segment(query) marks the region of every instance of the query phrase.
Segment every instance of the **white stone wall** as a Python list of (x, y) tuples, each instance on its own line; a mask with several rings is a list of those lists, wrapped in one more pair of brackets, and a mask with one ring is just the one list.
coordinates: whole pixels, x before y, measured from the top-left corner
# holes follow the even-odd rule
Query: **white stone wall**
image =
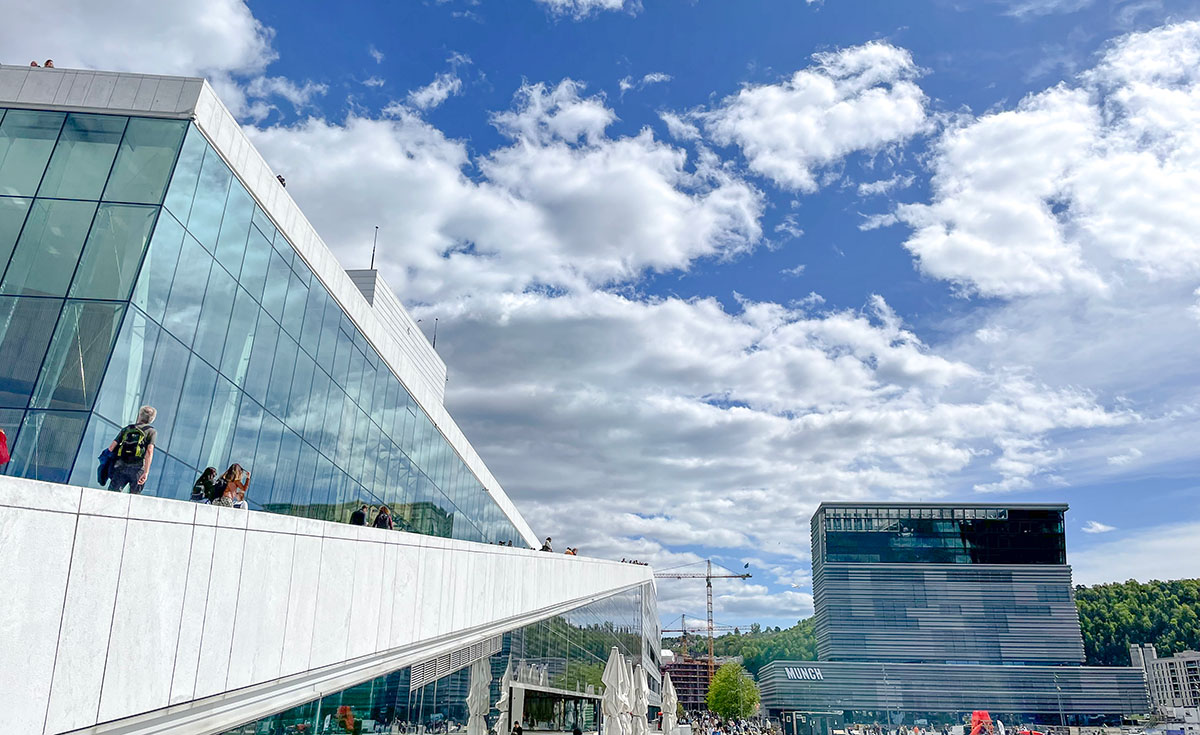
[(555, 606), (652, 580), (649, 567), (395, 532), (0, 476), (0, 702), (5, 702), (5, 732), (60, 733), (183, 703), (438, 639), (443, 643), (510, 619), (515, 627), (552, 613)]

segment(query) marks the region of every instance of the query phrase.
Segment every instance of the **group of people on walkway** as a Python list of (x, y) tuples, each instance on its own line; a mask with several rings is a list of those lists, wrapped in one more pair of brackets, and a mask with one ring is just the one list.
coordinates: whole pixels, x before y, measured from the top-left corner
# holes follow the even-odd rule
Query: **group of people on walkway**
[(350, 525), (369, 526), (391, 530), (395, 528), (394, 519), (387, 505), (382, 505), (377, 508), (364, 503), (350, 515)]
[[(153, 425), (158, 413), (152, 405), (141, 406), (134, 422), (122, 428), (99, 457), (98, 480), (100, 484), (115, 492), (141, 493), (148, 479), (153, 462), (158, 435)], [(245, 508), (251, 472), (238, 463), (234, 463), (220, 476), (214, 467), (206, 468), (191, 487), (190, 501), (224, 507)]]

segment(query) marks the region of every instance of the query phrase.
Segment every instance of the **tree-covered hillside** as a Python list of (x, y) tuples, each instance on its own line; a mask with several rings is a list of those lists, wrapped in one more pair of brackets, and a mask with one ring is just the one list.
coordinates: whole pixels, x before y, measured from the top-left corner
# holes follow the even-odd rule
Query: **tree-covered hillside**
[(1079, 612), (1087, 663), (1094, 665), (1130, 665), (1128, 647), (1130, 643), (1154, 643), (1160, 656), (1172, 655), (1183, 650), (1200, 650), (1200, 578), (1165, 582), (1154, 581), (1141, 583), (1135, 581), (1076, 587), (1076, 599)]
[[(1183, 650), (1200, 650), (1200, 579), (1163, 582), (1129, 582), (1075, 587), (1087, 664), (1123, 666), (1130, 663), (1128, 648), (1130, 643), (1154, 643), (1160, 656), (1172, 655)], [(761, 627), (755, 623), (747, 632), (737, 630), (714, 639), (714, 651), (717, 656), (742, 656), (745, 668), (755, 675), (764, 664), (774, 660), (816, 660), (816, 647), (812, 619), (808, 618), (787, 629)], [(689, 638), (691, 656), (702, 656), (707, 649), (700, 634)], [(678, 652), (680, 648), (678, 638), (664, 639), (664, 646)]]

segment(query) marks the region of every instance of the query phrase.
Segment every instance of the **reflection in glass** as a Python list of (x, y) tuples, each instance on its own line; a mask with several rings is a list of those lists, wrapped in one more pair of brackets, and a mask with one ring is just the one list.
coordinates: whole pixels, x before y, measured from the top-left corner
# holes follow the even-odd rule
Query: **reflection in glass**
[(31, 411), (26, 412), (16, 443), (11, 449), (12, 461), (4, 467), (5, 474), (50, 482), (65, 483), (69, 476), (88, 414), (74, 411)]
[(248, 292), (239, 288), (235, 297), (226, 340), (220, 363), (221, 372), (239, 386), (244, 384), (249, 367), (260, 309)]
[(97, 205), (93, 202), (46, 200), (35, 200), (0, 288), (0, 293), (8, 294), (50, 296), (64, 296), (70, 283)]
[(229, 325), (231, 312), (234, 306), (237, 289), (236, 282), (220, 265), (215, 265), (210, 268), (207, 287), (205, 291), (195, 338), (192, 349), (210, 363), (215, 365), (220, 363)]
[(0, 195), (33, 196), (37, 189), (57, 139), (65, 117), (65, 113), (19, 110), (9, 110), (0, 122)]
[(0, 197), (0, 274), (2, 274), (15, 247), (18, 236), (23, 225), (32, 200), (28, 198)]
[(208, 145), (198, 128), (190, 125), (176, 163), (164, 205), (182, 224), (188, 221), (191, 211), (201, 168)]
[(144, 386), (148, 377), (160, 331), (159, 327), (151, 321), (139, 309), (131, 308), (127, 312), (105, 374), (95, 408), (96, 412), (114, 422), (122, 425), (134, 417), (142, 402)]
[(97, 459), (101, 452), (106, 449), (122, 428), (93, 413), (83, 437), (68, 482), (72, 485), (90, 487), (96, 486), (96, 475)]
[[(27, 404), (52, 335), (63, 302), (56, 299), (38, 299), (7, 297), (0, 297), (0, 396), (0, 407), (24, 409)], [(10, 448), (13, 434), (9, 433)]]
[(239, 275), (245, 251), (252, 213), (255, 206), (252, 199), (240, 182), (233, 180), (231, 184), (221, 223), (215, 254), (218, 261), (235, 276)]
[[(194, 466), (198, 464), (201, 455), (217, 377), (216, 371), (193, 353), (189, 363), (172, 431), (173, 440), (171, 446), (171, 452), (188, 464)], [(168, 427), (165, 423), (159, 422), (159, 427)]]
[(187, 229), (210, 253), (215, 251), (229, 188), (232, 177), (232, 173), (212, 147), (206, 147), (203, 164), (201, 168), (195, 193), (187, 223)]
[(157, 204), (162, 200), (168, 178), (187, 125), (184, 121), (132, 118), (129, 122), (103, 196), (104, 200), (136, 203)]
[(125, 117), (74, 113), (68, 115), (39, 189), (39, 196), (78, 199), (98, 199), (108, 177), (127, 121)]
[(147, 206), (102, 204), (98, 210), (84, 248), (82, 257), (69, 294), (72, 298), (128, 299), (151, 232), (157, 211), (156, 207)]
[(212, 259), (192, 236), (185, 235), (181, 250), (177, 275), (172, 285), (165, 310), (162, 326), (187, 345), (192, 343), (198, 323), (208, 277), (212, 263)]
[(171, 214), (164, 211), (158, 218), (131, 300), (157, 322), (161, 322), (164, 316), (167, 302), (185, 232), (183, 227)]
[(100, 386), (100, 381), (121, 321), (124, 305), (120, 303), (81, 301), (68, 301), (63, 311), (39, 376), (39, 380), (30, 405), (35, 408), (89, 410)]
[[(167, 333), (160, 333), (145, 393), (145, 402), (157, 409), (156, 426), (165, 428), (173, 426), (177, 408), (189, 358), (189, 353), (186, 347)], [(157, 448), (170, 449), (172, 441), (172, 431), (159, 430), (157, 438)], [(135, 416), (130, 416), (119, 421), (123, 424), (133, 420)]]

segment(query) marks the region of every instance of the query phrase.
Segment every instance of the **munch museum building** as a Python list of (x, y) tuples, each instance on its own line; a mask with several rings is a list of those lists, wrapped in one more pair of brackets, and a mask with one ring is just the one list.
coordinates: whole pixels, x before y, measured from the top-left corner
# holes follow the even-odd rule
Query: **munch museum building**
[(1065, 549), (1064, 504), (898, 504), (822, 503), (811, 520), (814, 603), (818, 661), (775, 661), (759, 672), (764, 707), (782, 719), (787, 735), (818, 735), (846, 723), (959, 724), (973, 710), (986, 710), (1006, 723), (1095, 724), (1150, 710), (1143, 672), (1136, 668), (1083, 666), (1084, 650)]
[[(375, 270), (346, 273), (204, 79), (0, 65), (0, 419), (13, 459), (0, 470), (0, 693), (6, 733), (57, 734), (450, 732), (468, 719), (468, 702), (504, 733), (501, 717), (523, 720), (531, 730), (595, 729), (600, 672), (614, 651), (647, 672), (650, 705), (658, 704), (660, 638), (651, 568), (537, 551), (537, 537), (443, 405), (446, 366)], [(153, 462), (142, 494), (112, 493), (97, 485), (97, 456), (145, 404), (157, 408)], [(245, 510), (187, 501), (199, 472), (237, 462), (252, 472)], [(350, 514), (362, 504), (392, 508), (395, 530), (349, 525)]]

